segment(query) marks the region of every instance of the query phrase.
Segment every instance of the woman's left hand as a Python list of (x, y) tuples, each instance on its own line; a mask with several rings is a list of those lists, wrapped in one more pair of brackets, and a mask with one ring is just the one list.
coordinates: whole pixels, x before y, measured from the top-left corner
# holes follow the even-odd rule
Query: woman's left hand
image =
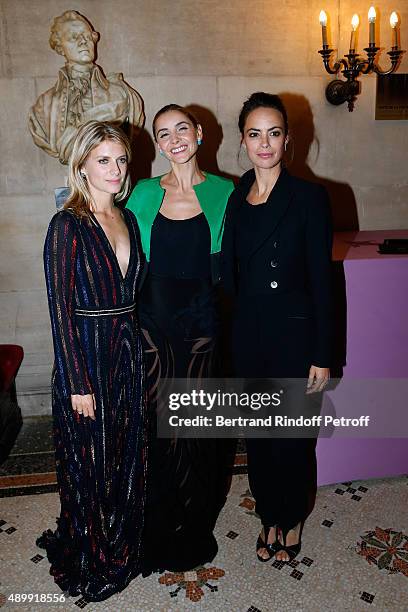
[(310, 368), (306, 394), (309, 394), (323, 391), (330, 377), (330, 372), (329, 368), (325, 368), (319, 367), (312, 365)]

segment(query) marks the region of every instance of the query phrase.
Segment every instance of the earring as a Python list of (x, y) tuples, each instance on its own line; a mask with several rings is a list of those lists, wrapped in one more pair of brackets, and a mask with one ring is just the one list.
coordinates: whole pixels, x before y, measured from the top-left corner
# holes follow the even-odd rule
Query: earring
[(85, 172), (81, 171), (80, 174), (83, 179), (86, 180), (86, 176)]
[(202, 138), (197, 138), (197, 143), (199, 147), (202, 143)]
[(164, 156), (164, 154), (163, 150), (159, 149), (159, 154), (162, 156)]
[(288, 145), (287, 141), (285, 141), (284, 145), (284, 149), (286, 152), (287, 148), (287, 143)]

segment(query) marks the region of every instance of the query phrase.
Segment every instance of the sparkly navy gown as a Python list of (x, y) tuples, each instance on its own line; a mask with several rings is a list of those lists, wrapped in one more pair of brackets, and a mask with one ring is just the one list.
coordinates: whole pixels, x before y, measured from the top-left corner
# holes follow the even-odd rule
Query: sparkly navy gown
[[(137, 285), (141, 264), (137, 223), (132, 213), (125, 209), (123, 213), (130, 240), (130, 257), (127, 271), (123, 277), (115, 254), (102, 228), (94, 216), (80, 220), (69, 211), (61, 211), (54, 216), (49, 227), (44, 250), (45, 272), (55, 354), (55, 363), (52, 382), (52, 399), (57, 476), (61, 503), (61, 512), (55, 533), (48, 529), (37, 542), (46, 549), (51, 566), (50, 572), (62, 590), (96, 601), (102, 600), (123, 589), (139, 571), (145, 497), (146, 447), (145, 406), (142, 383), (142, 349), (135, 308)], [(95, 421), (73, 412), (70, 399), (71, 394), (87, 394), (94, 393), (96, 406)]]

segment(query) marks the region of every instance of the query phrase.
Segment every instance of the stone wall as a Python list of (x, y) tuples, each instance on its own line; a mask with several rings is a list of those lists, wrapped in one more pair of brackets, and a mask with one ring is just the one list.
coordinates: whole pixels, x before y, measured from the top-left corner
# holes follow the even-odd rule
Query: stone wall
[[(236, 125), (238, 111), (246, 96), (258, 89), (282, 94), (288, 106), (294, 143), (293, 172), (322, 181), (329, 189), (337, 228), (387, 229), (408, 227), (407, 149), (408, 121), (374, 121), (376, 76), (361, 77), (362, 90), (352, 114), (343, 106), (334, 108), (325, 101), (324, 90), (331, 77), (324, 72), (317, 49), (321, 47), (321, 30), (317, 18), (322, 7), (330, 14), (332, 45), (347, 53), (352, 12), (359, 12), (361, 21), (359, 49), (366, 45), (368, 38), (367, 12), (369, 3), (361, 0), (281, 0), (231, 0), (227, 3), (216, 0), (152, 0), (83, 0), (71, 4), (60, 0), (0, 0), (0, 80), (1, 94), (0, 127), (0, 342), (20, 343), (25, 348), (25, 358), (18, 380), (21, 406), (26, 414), (49, 411), (49, 385), (52, 350), (42, 266), (42, 246), (48, 222), (55, 209), (53, 188), (64, 185), (66, 168), (34, 146), (26, 124), (27, 112), (38, 96), (55, 82), (61, 58), (48, 47), (49, 27), (53, 17), (71, 8), (87, 16), (101, 36), (98, 46), (98, 62), (107, 73), (121, 71), (128, 82), (141, 93), (146, 105), (147, 129), (135, 144), (135, 177), (161, 173), (166, 169), (165, 160), (157, 158), (150, 134), (151, 117), (159, 107), (168, 102), (194, 105), (206, 131), (200, 157), (203, 168), (237, 176), (247, 167), (244, 159), (237, 161), (239, 138)], [(401, 18), (401, 39), (403, 48), (408, 48), (408, 0), (381, 0), (379, 26), (381, 46), (390, 48), (389, 12), (397, 9)], [(408, 54), (403, 59), (400, 72), (408, 72)], [(382, 64), (388, 60), (382, 52)]]

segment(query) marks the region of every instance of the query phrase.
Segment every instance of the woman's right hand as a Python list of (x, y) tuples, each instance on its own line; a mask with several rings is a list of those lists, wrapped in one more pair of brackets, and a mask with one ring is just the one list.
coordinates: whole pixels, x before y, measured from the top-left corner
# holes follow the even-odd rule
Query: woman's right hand
[(88, 394), (86, 395), (71, 395), (71, 402), (73, 410), (82, 415), (86, 417), (89, 417), (93, 420), (95, 420), (95, 399), (93, 394)]

